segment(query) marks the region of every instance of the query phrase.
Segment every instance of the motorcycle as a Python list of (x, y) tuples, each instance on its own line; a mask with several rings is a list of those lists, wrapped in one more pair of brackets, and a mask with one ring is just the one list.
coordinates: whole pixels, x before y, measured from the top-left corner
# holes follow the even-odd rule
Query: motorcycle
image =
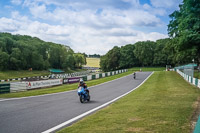
[(136, 73), (134, 73), (133, 76), (134, 79), (136, 79)]
[[(90, 100), (90, 95), (89, 94), (84, 87), (79, 87), (78, 89), (78, 93), (80, 100), (81, 103), (83, 103), (87, 101), (89, 102)], [(88, 88), (87, 87), (87, 89), (88, 89)]]

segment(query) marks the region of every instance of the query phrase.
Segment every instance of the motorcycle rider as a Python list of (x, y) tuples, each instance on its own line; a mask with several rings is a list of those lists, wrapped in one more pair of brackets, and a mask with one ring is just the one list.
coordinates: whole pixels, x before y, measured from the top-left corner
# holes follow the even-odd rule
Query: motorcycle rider
[(82, 80), (84, 79), (80, 79), (80, 81), (78, 87), (79, 89), (79, 87), (83, 87), (85, 91), (89, 94), (89, 89), (88, 91), (86, 83)]
[(136, 73), (134, 71), (133, 76), (134, 80), (136, 77)]

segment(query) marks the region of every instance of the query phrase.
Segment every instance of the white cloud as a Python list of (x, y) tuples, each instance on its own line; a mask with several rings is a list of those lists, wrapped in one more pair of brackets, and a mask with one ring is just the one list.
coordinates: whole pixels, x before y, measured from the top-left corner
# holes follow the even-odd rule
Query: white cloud
[[(106, 28), (122, 26), (128, 26), (132, 27), (135, 26), (139, 26), (156, 27), (162, 25), (162, 23), (159, 18), (155, 15), (147, 11), (146, 11), (138, 9), (131, 10), (133, 9), (122, 11), (124, 10), (115, 9), (109, 10), (111, 9), (104, 9), (100, 14), (96, 14), (95, 15), (96, 11), (90, 10), (88, 9), (80, 11), (79, 12), (67, 9), (57, 8), (55, 10), (51, 11), (47, 11), (45, 5), (37, 5), (33, 4), (35, 5), (30, 7), (30, 11), (35, 18), (39, 18), (45, 20), (52, 21), (56, 22), (60, 24), (77, 25), (84, 25), (91, 26), (95, 28)], [(164, 14), (163, 11), (162, 11), (154, 10), (155, 14)]]
[[(140, 30), (149, 28), (154, 29), (163, 27), (163, 22), (158, 16), (166, 15), (166, 11), (161, 8), (155, 8), (147, 4), (140, 5), (139, 0), (121, 0), (126, 3), (131, 3), (132, 8), (124, 9), (111, 7), (110, 2), (115, 2), (105, 0), (105, 3), (110, 3), (102, 9), (97, 13), (98, 8), (90, 7), (92, 8), (86, 8), (94, 5), (96, 1), (88, 0), (92, 3), (91, 5), (85, 2), (81, 3), (77, 0), (71, 1), (57, 0), (59, 1), (47, 0), (24, 0), (23, 6), (28, 8), (32, 16), (24, 16), (20, 15), (19, 11), (13, 11), (11, 14), (11, 18), (4, 17), (0, 18), (0, 32), (10, 32), (16, 34), (31, 35), (39, 38), (43, 40), (58, 43), (64, 44), (70, 46), (76, 52), (84, 52), (88, 54), (105, 54), (109, 50), (115, 45), (120, 46), (127, 44), (133, 44), (138, 41), (143, 41), (150, 40), (154, 41), (161, 38), (166, 38), (167, 35), (153, 31)], [(51, 8), (51, 4), (55, 6), (54, 8)]]
[(46, 16), (46, 6), (44, 5), (35, 5), (30, 7), (30, 11), (34, 17), (36, 17), (40, 18), (44, 17), (45, 14)]
[(20, 5), (22, 2), (22, 0), (11, 0), (11, 3), (16, 5)]

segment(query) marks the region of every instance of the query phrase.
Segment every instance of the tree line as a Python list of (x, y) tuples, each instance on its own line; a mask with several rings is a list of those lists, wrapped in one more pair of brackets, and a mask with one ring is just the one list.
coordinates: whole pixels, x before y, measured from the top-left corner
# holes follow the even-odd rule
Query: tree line
[(190, 63), (195, 63), (200, 64), (200, 6), (200, 1), (196, 0), (183, 0), (183, 3), (179, 5), (180, 10), (174, 11), (170, 16), (171, 19), (168, 26), (168, 33), (170, 38), (162, 39), (158, 40), (155, 42), (151, 41), (147, 41), (137, 42), (134, 44), (130, 44), (120, 47), (116, 46), (105, 54), (105, 55), (101, 57), (100, 63), (100, 67), (105, 71), (114, 70), (122, 68), (128, 68), (138, 66), (162, 66), (169, 65), (176, 66), (185, 64)]
[(13, 35), (9, 33), (0, 33), (0, 70), (26, 70), (31, 68), (34, 70), (46, 70), (49, 68), (53, 68), (67, 70), (79, 68), (84, 64), (86, 64), (86, 60), (84, 54), (78, 53), (74, 53), (74, 51), (68, 46), (63, 45), (50, 42), (46, 42), (41, 40), (38, 38), (25, 35)]

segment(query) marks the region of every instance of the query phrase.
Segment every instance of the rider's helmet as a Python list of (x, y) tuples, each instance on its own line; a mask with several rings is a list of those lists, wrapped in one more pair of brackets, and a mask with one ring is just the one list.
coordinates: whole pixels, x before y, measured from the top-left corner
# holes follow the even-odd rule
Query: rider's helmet
[(83, 84), (84, 83), (83, 79), (80, 79), (80, 84)]

